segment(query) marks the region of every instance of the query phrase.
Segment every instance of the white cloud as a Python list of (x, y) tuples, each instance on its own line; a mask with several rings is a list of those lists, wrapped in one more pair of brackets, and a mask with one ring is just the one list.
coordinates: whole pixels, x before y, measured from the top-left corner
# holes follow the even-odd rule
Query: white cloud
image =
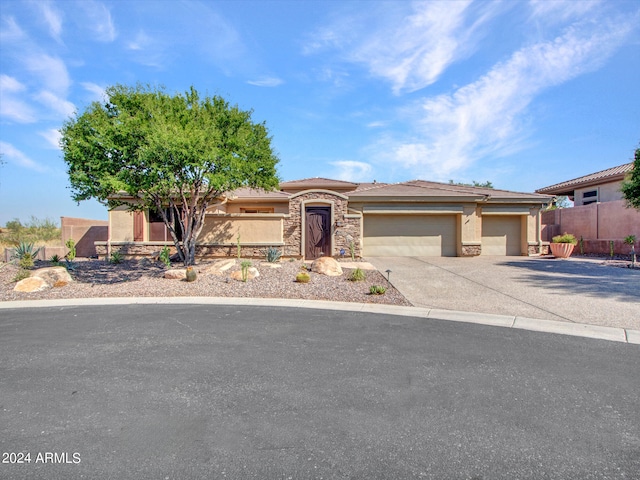
[(282, 79), (275, 77), (262, 77), (255, 80), (250, 80), (246, 82), (251, 85), (263, 87), (275, 87), (280, 85), (284, 83)]
[(538, 18), (543, 19), (547, 22), (552, 22), (554, 23), (568, 20), (572, 18), (579, 17), (590, 11), (598, 5), (602, 3), (601, 0), (530, 0), (529, 2), (533, 18)]
[(102, 3), (94, 0), (83, 0), (78, 3), (84, 14), (87, 22), (85, 26), (91, 30), (97, 40), (103, 42), (113, 42), (117, 36), (117, 32), (112, 19), (110, 10)]
[(62, 32), (62, 16), (60, 12), (55, 8), (51, 2), (38, 2), (37, 4), (40, 8), (46, 22), (49, 28), (50, 35), (56, 40), (60, 42), (60, 36)]
[(395, 94), (416, 91), (434, 83), (451, 64), (470, 55), (476, 48), (480, 27), (506, 7), (494, 2), (473, 4), (471, 0), (457, 1), (403, 2), (378, 4), (367, 12), (342, 16), (331, 25), (315, 32), (312, 37), (303, 48), (303, 53), (310, 54), (326, 49), (341, 49), (347, 61), (365, 65), (372, 75), (389, 81)]
[(571, 27), (560, 37), (521, 48), (506, 61), (496, 65), (486, 74), (476, 81), (460, 88), (454, 92), (424, 99), (418, 103), (407, 119), (414, 128), (407, 140), (384, 140), (377, 147), (384, 151), (378, 159), (393, 162), (404, 168), (410, 168), (420, 176), (426, 175), (442, 179), (487, 155), (499, 155), (514, 152), (527, 133), (525, 127), (527, 107), (541, 92), (599, 67), (619, 45), (633, 26), (632, 20), (624, 22), (603, 20), (593, 31), (582, 26)]
[(4, 74), (0, 74), (0, 116), (5, 117), (20, 123), (31, 123), (35, 121), (35, 115), (32, 109), (27, 103), (20, 99), (18, 94), (26, 90), (25, 86), (16, 79), (10, 76)]
[(90, 82), (82, 82), (81, 84), (84, 89), (91, 93), (94, 101), (102, 101), (105, 97), (105, 89), (97, 84)]
[(25, 57), (24, 61), (26, 68), (39, 77), (39, 79), (45, 87), (45, 89), (61, 94), (66, 94), (71, 82), (65, 63), (59, 58), (50, 56), (42, 53), (33, 55), (29, 55)]
[(56, 149), (60, 149), (59, 141), (61, 137), (60, 131), (55, 129), (49, 129), (45, 131), (38, 132), (40, 136), (42, 136), (49, 144), (51, 146)]
[(6, 159), (19, 166), (39, 172), (44, 172), (48, 170), (46, 167), (34, 161), (22, 152), (10, 144), (2, 141), (0, 141), (0, 152)]
[(356, 161), (350, 161), (346, 160), (344, 161), (338, 161), (330, 162), (330, 165), (336, 167), (336, 171), (332, 176), (340, 180), (356, 182), (359, 181), (371, 181), (372, 166), (368, 163)]
[(25, 86), (16, 79), (12, 77), (5, 74), (0, 74), (0, 90), (3, 95), (7, 93), (13, 93), (23, 91), (25, 90)]
[(152, 38), (148, 35), (142, 30), (136, 34), (135, 38), (127, 43), (127, 49), (137, 51), (147, 49), (153, 42)]
[(22, 39), (26, 36), (23, 30), (19, 26), (16, 21), (14, 17), (10, 16), (2, 16), (2, 26), (0, 32), (0, 41), (4, 44)]
[(56, 113), (63, 117), (67, 118), (73, 115), (76, 110), (75, 105), (67, 100), (58, 96), (51, 92), (47, 91), (43, 91), (35, 96), (35, 99)]

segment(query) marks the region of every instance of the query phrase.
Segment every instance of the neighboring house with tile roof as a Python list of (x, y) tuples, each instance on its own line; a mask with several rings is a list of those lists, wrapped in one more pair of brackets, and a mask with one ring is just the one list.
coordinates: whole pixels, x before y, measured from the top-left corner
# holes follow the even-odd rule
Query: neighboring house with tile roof
[[(248, 189), (239, 189), (224, 196), (208, 210), (203, 230), (199, 237), (197, 255), (222, 256), (236, 255), (238, 242), (245, 257), (263, 257), (266, 247), (280, 248), (285, 256), (313, 259), (322, 256), (349, 256), (352, 248), (356, 256), (465, 256), (488, 255), (529, 255), (545, 252), (546, 246), (541, 237), (541, 211), (552, 199), (546, 195), (448, 184), (418, 180), (392, 184), (380, 183), (358, 183), (318, 177), (282, 182), (279, 191), (268, 192)], [(126, 255), (148, 255), (172, 243), (158, 215), (151, 212), (130, 212), (121, 207), (110, 211), (110, 246)], [(107, 253), (106, 241), (97, 247), (102, 257)]]
[(620, 189), (626, 175), (630, 174), (633, 168), (633, 162), (631, 162), (580, 177), (536, 190), (537, 193), (558, 196), (566, 196), (574, 202), (574, 206), (580, 206), (600, 202), (606, 202), (622, 200), (623, 196)]
[(614, 253), (625, 254), (629, 253), (629, 248), (622, 240), (629, 235), (635, 235), (640, 241), (640, 212), (628, 207), (621, 191), (621, 186), (625, 178), (633, 169), (633, 163), (627, 163), (536, 190), (538, 193), (556, 196), (566, 196), (574, 202), (574, 207), (547, 211), (542, 214), (543, 240), (550, 241), (554, 236), (567, 232), (582, 240), (580, 247), (574, 250), (577, 254), (582, 247), (583, 253), (609, 254), (612, 245)]

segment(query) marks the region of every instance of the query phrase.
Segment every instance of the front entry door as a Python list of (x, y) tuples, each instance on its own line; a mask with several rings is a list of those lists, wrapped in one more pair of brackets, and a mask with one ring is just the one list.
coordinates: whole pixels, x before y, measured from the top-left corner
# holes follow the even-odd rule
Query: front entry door
[(331, 256), (331, 212), (330, 207), (307, 207), (305, 221), (305, 259), (315, 259), (324, 256)]

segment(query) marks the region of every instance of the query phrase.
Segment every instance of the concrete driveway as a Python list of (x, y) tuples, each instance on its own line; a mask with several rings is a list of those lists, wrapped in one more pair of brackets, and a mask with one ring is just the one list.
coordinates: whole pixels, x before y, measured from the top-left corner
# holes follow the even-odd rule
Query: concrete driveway
[(382, 272), (391, 270), (390, 281), (414, 306), (472, 312), (507, 315), (635, 329), (640, 329), (640, 271), (603, 265), (601, 260), (571, 258), (567, 260), (542, 257), (477, 257), (469, 258), (447, 257), (379, 257), (366, 259)]

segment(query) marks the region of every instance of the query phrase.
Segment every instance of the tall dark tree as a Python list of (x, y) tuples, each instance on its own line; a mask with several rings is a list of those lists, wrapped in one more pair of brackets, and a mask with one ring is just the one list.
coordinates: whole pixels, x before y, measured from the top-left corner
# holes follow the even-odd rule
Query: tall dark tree
[(635, 153), (634, 165), (630, 175), (624, 182), (621, 190), (629, 206), (640, 209), (640, 148), (636, 148)]
[(274, 190), (278, 185), (276, 166), (279, 161), (271, 146), (271, 138), (264, 123), (254, 123), (251, 118), (252, 112), (242, 110), (218, 96), (202, 98), (193, 87), (187, 93), (170, 95), (163, 89), (139, 86), (133, 87), (117, 85), (107, 89), (105, 102), (93, 102), (86, 110), (67, 121), (61, 129), (61, 146), (67, 166), (74, 200), (79, 201), (94, 198), (112, 207), (124, 204), (132, 210), (153, 209), (160, 214), (174, 242), (180, 259), (186, 265), (194, 264), (196, 241), (204, 225), (206, 209), (221, 195), (241, 187), (248, 187)]

